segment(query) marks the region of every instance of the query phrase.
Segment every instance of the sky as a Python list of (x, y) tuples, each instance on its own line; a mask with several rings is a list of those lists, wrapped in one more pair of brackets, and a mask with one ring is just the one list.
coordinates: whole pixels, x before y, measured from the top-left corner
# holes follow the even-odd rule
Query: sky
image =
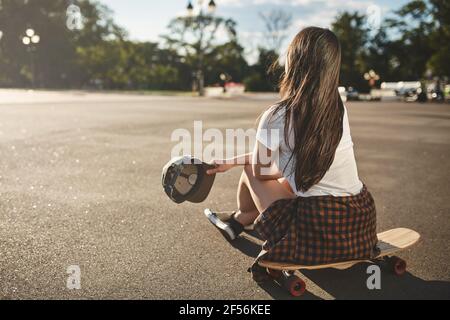
[[(409, 1), (405, 0), (215, 0), (217, 6), (216, 15), (233, 18), (238, 24), (239, 39), (246, 49), (247, 59), (254, 60), (256, 49), (261, 41), (264, 25), (259, 16), (260, 13), (267, 13), (274, 9), (280, 8), (291, 13), (293, 17), (293, 24), (288, 33), (288, 38), (292, 37), (303, 27), (310, 26), (329, 27), (334, 17), (341, 11), (358, 11), (365, 14), (370, 6), (375, 5), (379, 7), (382, 18)], [(159, 41), (159, 36), (167, 32), (167, 26), (173, 17), (186, 14), (187, 0), (99, 0), (114, 11), (115, 21), (129, 32), (129, 39), (143, 41)], [(198, 0), (193, 0), (193, 5), (197, 6)], [(210, 0), (204, 0), (204, 7)]]

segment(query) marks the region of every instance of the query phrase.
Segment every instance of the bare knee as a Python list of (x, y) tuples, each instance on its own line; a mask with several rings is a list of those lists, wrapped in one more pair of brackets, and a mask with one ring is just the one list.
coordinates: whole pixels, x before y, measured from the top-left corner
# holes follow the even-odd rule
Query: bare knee
[(243, 169), (243, 172), (241, 176), (240, 184), (246, 185), (249, 188), (255, 182), (256, 178), (253, 173), (253, 170), (251, 165), (245, 165)]

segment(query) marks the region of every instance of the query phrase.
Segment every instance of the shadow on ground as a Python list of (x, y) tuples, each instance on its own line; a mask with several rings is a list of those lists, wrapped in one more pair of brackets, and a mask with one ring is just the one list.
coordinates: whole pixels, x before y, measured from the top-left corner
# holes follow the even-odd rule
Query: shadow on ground
[(304, 275), (336, 299), (450, 299), (450, 282), (442, 281), (427, 281), (419, 278), (408, 272), (402, 276), (397, 276), (385, 270), (382, 271), (381, 286), (381, 290), (368, 290), (366, 284), (368, 276), (366, 271), (369, 264), (360, 264), (346, 270), (327, 269), (310, 271), (301, 271)]
[[(299, 276), (303, 275), (314, 283), (323, 290), (336, 299), (350, 299), (354, 300), (361, 299), (414, 299), (450, 299), (450, 282), (444, 281), (427, 281), (415, 276), (408, 272), (401, 276), (397, 276), (382, 268), (381, 290), (368, 290), (366, 283), (369, 276), (366, 272), (367, 268), (370, 264), (366, 263), (362, 263), (345, 270), (328, 269), (316, 270), (303, 270)], [(278, 283), (271, 282), (259, 286), (264, 290), (273, 298), (279, 300), (290, 299), (307, 300), (322, 299), (310, 292), (299, 298), (292, 298)], [(260, 244), (254, 242), (244, 237), (242, 237), (230, 244), (245, 255), (256, 258), (261, 250)]]

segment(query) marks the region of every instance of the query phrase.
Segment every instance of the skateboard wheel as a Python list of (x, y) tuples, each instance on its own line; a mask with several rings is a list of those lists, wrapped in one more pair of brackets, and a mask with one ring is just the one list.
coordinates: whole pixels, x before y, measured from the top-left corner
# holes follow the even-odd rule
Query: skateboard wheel
[(279, 270), (276, 270), (268, 268), (267, 271), (268, 274), (270, 278), (274, 279), (275, 280), (281, 279), (283, 276), (283, 272)]
[(395, 256), (391, 258), (391, 262), (390, 262), (393, 273), (399, 276), (403, 275), (406, 271), (407, 267), (407, 265), (406, 261), (398, 257)]
[(303, 280), (296, 276), (292, 275), (285, 280), (284, 286), (293, 297), (299, 297), (303, 295), (305, 293), (306, 289), (306, 284)]

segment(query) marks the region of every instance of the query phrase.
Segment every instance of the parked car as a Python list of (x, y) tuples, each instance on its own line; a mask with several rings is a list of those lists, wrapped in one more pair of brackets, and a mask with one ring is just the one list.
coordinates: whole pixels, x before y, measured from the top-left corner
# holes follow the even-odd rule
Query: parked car
[(397, 83), (395, 91), (398, 97), (400, 97), (406, 101), (406, 97), (410, 96), (415, 94), (419, 88), (421, 88), (422, 85), (420, 81), (401, 81)]
[(350, 101), (358, 101), (359, 99), (359, 92), (355, 89), (353, 87), (349, 87), (347, 91), (347, 100)]
[(421, 102), (423, 103), (427, 101), (428, 100), (426, 92), (421, 88), (414, 89), (410, 88), (412, 89), (405, 90), (403, 93), (403, 97), (404, 101), (409, 102)]

